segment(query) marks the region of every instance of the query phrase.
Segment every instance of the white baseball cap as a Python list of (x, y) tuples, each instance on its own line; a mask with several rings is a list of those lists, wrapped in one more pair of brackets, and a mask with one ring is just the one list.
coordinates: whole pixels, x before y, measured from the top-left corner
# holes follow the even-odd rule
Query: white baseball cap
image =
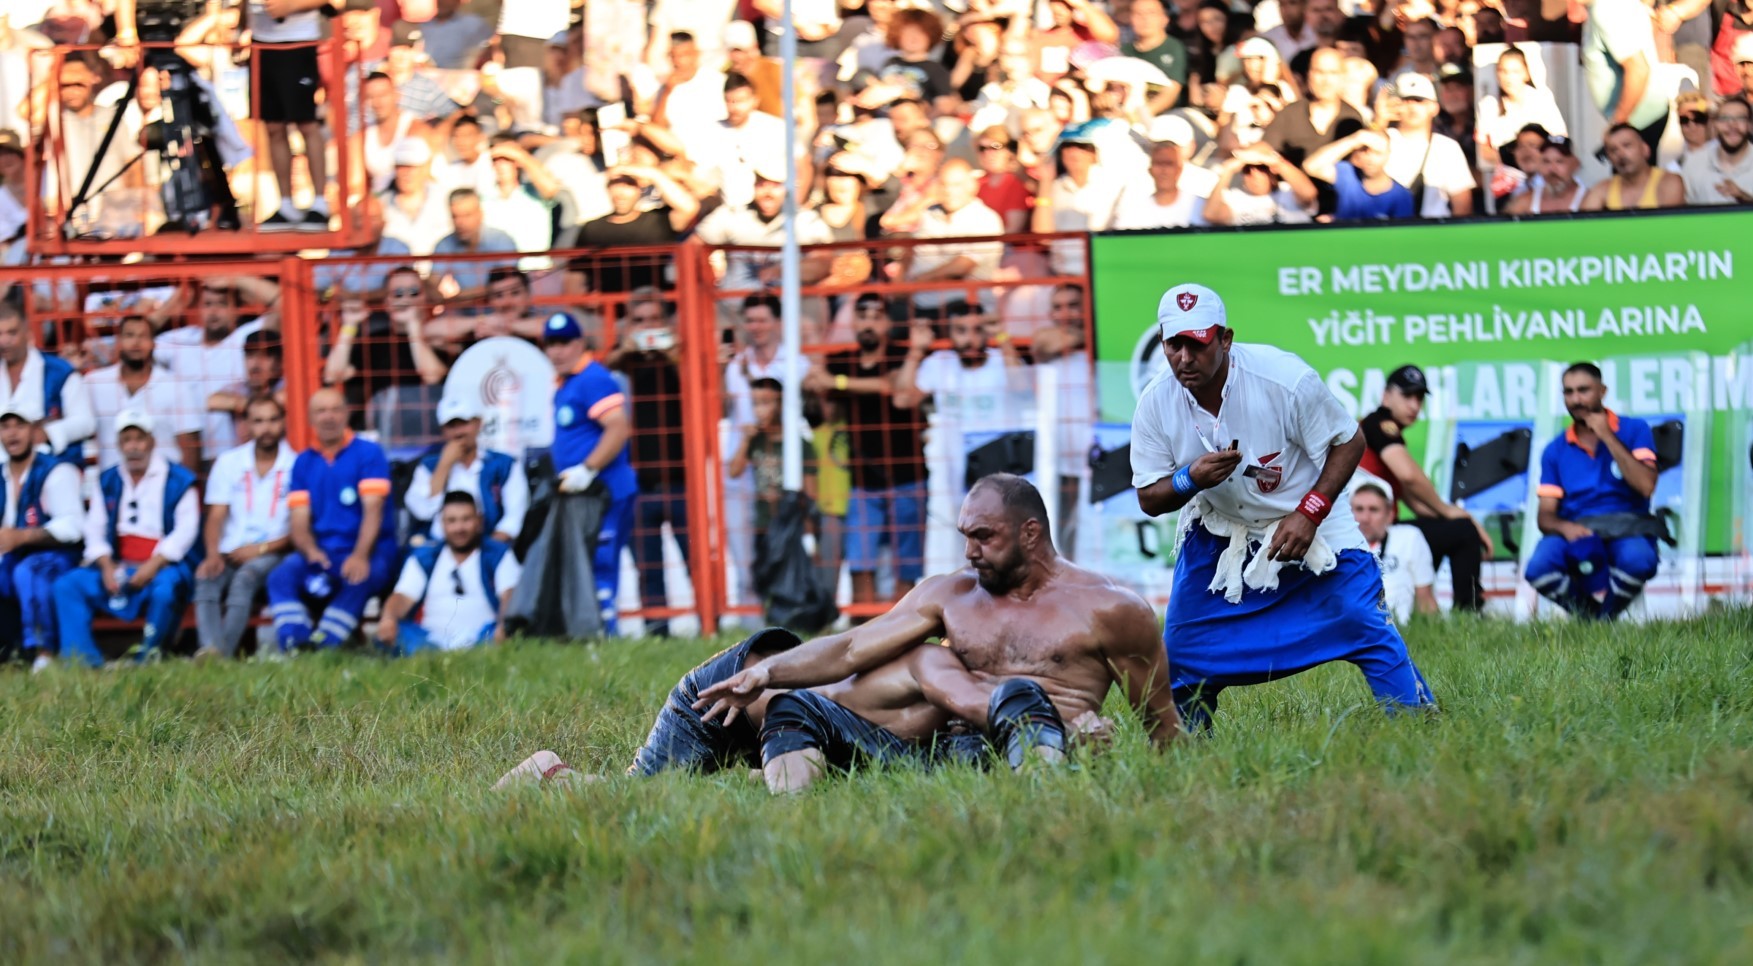
[(1753, 62), (1753, 32), (1743, 32), (1736, 41), (1732, 49), (1732, 62), (1736, 64)]
[(129, 428), (136, 428), (150, 435), (154, 433), (155, 424), (150, 414), (142, 410), (136, 409), (125, 409), (117, 416), (116, 427), (117, 433)]
[(1395, 82), (1395, 94), (1402, 99), (1436, 100), (1436, 91), (1432, 80), (1424, 74), (1409, 71), (1399, 75)]
[(730, 23), (726, 26), (722, 34), (723, 47), (728, 50), (759, 50), (756, 28), (750, 21), (737, 20)]
[(1185, 150), (1195, 142), (1195, 134), (1191, 123), (1183, 117), (1165, 114), (1152, 119), (1147, 128), (1147, 138), (1152, 144), (1171, 143)]
[(1239, 59), (1260, 58), (1275, 60), (1281, 59), (1278, 49), (1272, 41), (1262, 36), (1255, 36), (1243, 42), (1237, 46), (1237, 55)]
[(28, 423), (36, 421), (33, 415), (27, 412), (21, 402), (15, 401), (0, 404), (0, 421), (10, 417), (19, 419)]
[(394, 145), (392, 158), (394, 166), (420, 166), (428, 164), (432, 158), (432, 153), (426, 141), (419, 137), (402, 137)]
[(1165, 343), (1178, 336), (1186, 336), (1202, 344), (1209, 344), (1216, 336), (1219, 328), (1227, 326), (1227, 313), (1223, 300), (1213, 290), (1198, 284), (1185, 283), (1173, 287), (1165, 293), (1159, 303), (1158, 320), (1161, 340)]
[(437, 421), (441, 427), (456, 421), (466, 421), (482, 418), (480, 408), (472, 399), (465, 395), (447, 395), (441, 399), (436, 408)]

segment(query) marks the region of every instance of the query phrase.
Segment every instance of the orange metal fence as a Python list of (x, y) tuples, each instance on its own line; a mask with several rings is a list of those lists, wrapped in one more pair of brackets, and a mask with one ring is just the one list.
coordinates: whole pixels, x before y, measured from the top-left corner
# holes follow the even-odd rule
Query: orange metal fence
[[(356, 428), (376, 437), (404, 468), (442, 440), (435, 407), (444, 396), (470, 396), (484, 415), (481, 445), (523, 455), (541, 452), (551, 438), (554, 372), (538, 344), (543, 320), (560, 310), (579, 318), (598, 358), (623, 382), (636, 427), (630, 451), (642, 490), (622, 583), (622, 615), (643, 618), (648, 631), (685, 617), (710, 633), (723, 618), (747, 619), (761, 610), (749, 573), (752, 550), (777, 474), (779, 441), (770, 417), (778, 399), (763, 377), (805, 393), (812, 422), (808, 476), (821, 513), (815, 536), (821, 573), (839, 588), (844, 610), (860, 618), (880, 612), (919, 575), (956, 564), (961, 554), (954, 535), (955, 509), (971, 469), (1043, 469), (1060, 482), (1049, 496), (1062, 530), (1076, 518), (1092, 415), (1088, 278), (1056, 276), (1048, 269), (1047, 246), (1088, 243), (1082, 237), (974, 239), (1001, 252), (972, 277), (937, 281), (908, 280), (938, 240), (839, 244), (806, 250), (801, 386), (784, 384), (776, 287), (746, 285), (777, 252), (687, 244), (657, 248), (479, 256), (276, 258), (226, 262), (67, 265), (0, 271), (0, 292), (20, 286), (33, 344), (69, 354), (88, 370), (115, 358), (115, 324), (125, 313), (149, 316), (160, 332), (211, 324), (214, 332), (261, 316), (282, 345), (290, 442), (306, 446), (305, 403), (324, 384), (340, 387), (353, 405)], [(1055, 368), (1057, 429), (1041, 426), (1035, 374)], [(1043, 460), (1028, 457), (1038, 430), (1045, 429)]]

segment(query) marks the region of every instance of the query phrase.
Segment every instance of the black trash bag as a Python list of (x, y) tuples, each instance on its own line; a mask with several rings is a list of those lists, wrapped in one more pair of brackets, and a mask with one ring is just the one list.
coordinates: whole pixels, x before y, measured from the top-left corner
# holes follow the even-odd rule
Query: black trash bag
[(833, 588), (826, 586), (815, 562), (804, 546), (806, 524), (815, 510), (813, 503), (802, 493), (787, 491), (774, 508), (771, 520), (757, 547), (753, 571), (756, 590), (764, 600), (766, 623), (806, 635), (818, 632), (834, 622), (839, 615)]
[[(541, 508), (538, 526), (526, 525), (525, 535), (540, 528), (522, 556), (523, 574), (504, 617), (509, 631), (529, 636), (565, 639), (586, 639), (600, 636), (604, 629), (596, 592), (592, 563), (596, 543), (609, 501), (606, 487), (598, 480), (584, 494), (560, 494), (551, 478), (539, 483), (531, 509)], [(539, 519), (533, 511), (530, 520)]]

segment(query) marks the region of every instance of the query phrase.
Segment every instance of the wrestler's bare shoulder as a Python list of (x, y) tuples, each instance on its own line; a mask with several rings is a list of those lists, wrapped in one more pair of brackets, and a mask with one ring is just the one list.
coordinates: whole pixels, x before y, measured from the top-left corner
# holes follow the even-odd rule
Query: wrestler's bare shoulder
[(1094, 613), (1110, 613), (1116, 616), (1151, 616), (1154, 620), (1154, 611), (1140, 595), (1109, 577), (1062, 559), (1059, 563), (1060, 571), (1049, 585), (1050, 591), (1056, 596), (1076, 597), (1087, 611)]

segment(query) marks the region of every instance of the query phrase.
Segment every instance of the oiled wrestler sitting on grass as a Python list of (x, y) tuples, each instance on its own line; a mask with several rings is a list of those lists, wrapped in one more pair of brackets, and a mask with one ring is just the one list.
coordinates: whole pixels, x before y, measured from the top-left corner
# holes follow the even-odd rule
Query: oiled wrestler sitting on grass
[[(1051, 545), (1044, 505), (1033, 485), (1015, 476), (993, 476), (979, 482), (964, 503), (961, 525), (971, 570), (930, 579), (903, 598), (889, 613), (856, 629), (795, 648), (796, 638), (778, 631), (764, 632), (696, 668), (677, 686), (631, 770), (644, 775), (678, 765), (708, 769), (734, 763), (753, 749), (762, 729), (771, 740), (765, 765), (770, 784), (781, 791), (808, 784), (825, 764), (839, 764), (895, 739), (918, 742), (922, 727), (956, 716), (988, 730), (1008, 761), (1017, 762), (1028, 747), (1050, 736), (1033, 695), (1037, 689), (1078, 733), (1100, 735), (1107, 725), (1097, 714), (1110, 686), (1119, 682), (1157, 744), (1174, 738), (1180, 723), (1165, 686), (1167, 670), (1154, 615), (1142, 599), (1060, 558)], [(566, 772), (558, 757), (544, 751), (504, 778)], [(889, 733), (851, 741), (845, 732), (863, 727), (847, 713)], [(777, 688), (820, 686), (813, 696), (791, 697)], [(947, 649), (926, 643), (946, 636)], [(699, 713), (721, 697), (709, 715)]]

